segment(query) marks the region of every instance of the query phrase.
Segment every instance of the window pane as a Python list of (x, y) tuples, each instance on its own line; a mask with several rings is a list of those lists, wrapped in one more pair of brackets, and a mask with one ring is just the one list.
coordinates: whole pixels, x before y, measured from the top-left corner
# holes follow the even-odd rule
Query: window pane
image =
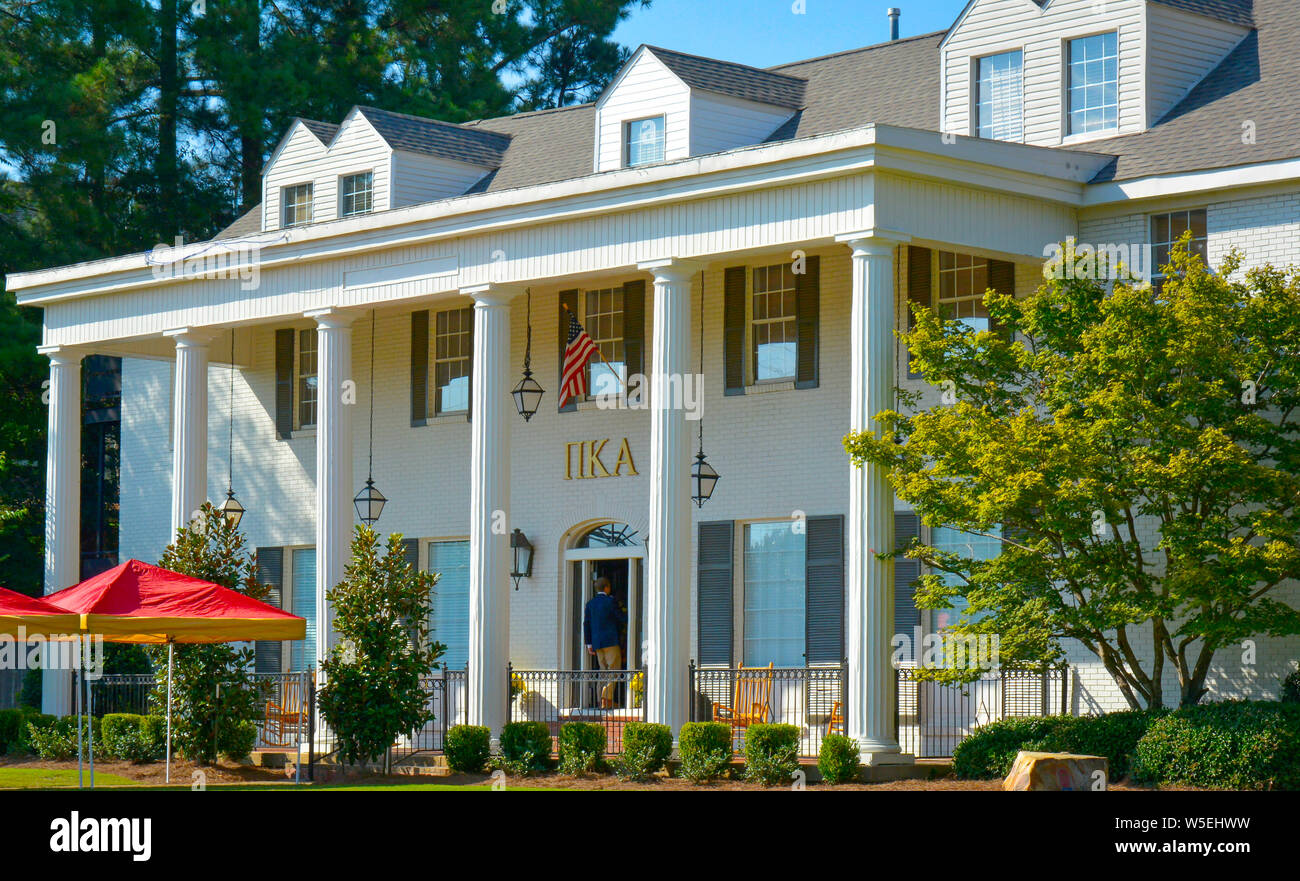
[(360, 214), (369, 213), (372, 209), (372, 184), (373, 180), (371, 171), (345, 176), (341, 180), (341, 215), (345, 217)]
[(1016, 51), (979, 59), (978, 66), (977, 97), (978, 131), (980, 137), (1016, 141), (1023, 139), (1023, 122), (1022, 113), (1023, 97), (1022, 52)]
[(443, 669), (463, 670), (467, 664), (469, 632), (469, 544), (466, 540), (445, 542), (434, 542), (429, 545), (428, 571), (439, 573), (440, 577), (434, 589), (433, 609), (430, 621), (432, 639), (443, 643), (448, 649), (440, 661)]
[[(957, 554), (967, 559), (984, 560), (996, 558), (1001, 552), (1001, 542), (995, 537), (987, 537), (945, 527), (934, 527), (931, 532), (931, 543), (936, 549)], [(934, 631), (941, 631), (955, 623), (969, 604), (964, 598), (953, 598), (952, 603), (955, 608), (934, 610), (932, 619)], [(946, 584), (953, 585), (960, 583), (960, 576), (948, 573), (938, 573)], [(994, 527), (993, 536), (1000, 535), (1000, 528)]]
[(1068, 64), (1069, 134), (1077, 134), (1116, 128), (1118, 121), (1118, 72), (1117, 33), (1111, 33), (1070, 40)]
[(291, 613), (306, 619), (306, 636), (304, 640), (291, 642), (291, 672), (301, 672), (315, 666), (316, 650), (316, 569), (315, 548), (293, 550), (292, 555), (292, 582)]
[(664, 161), (664, 117), (660, 116), (647, 119), (632, 121), (625, 124), (625, 135), (627, 166), (631, 167)]
[(469, 408), (469, 379), (471, 371), (472, 348), (470, 338), (472, 327), (472, 308), (465, 308), (440, 311), (436, 315), (433, 345), (434, 380), (434, 413), (439, 414), (466, 412)]
[(804, 662), (805, 638), (805, 557), (804, 535), (795, 533), (788, 522), (748, 524), (745, 528), (743, 662), (745, 666), (802, 666)]

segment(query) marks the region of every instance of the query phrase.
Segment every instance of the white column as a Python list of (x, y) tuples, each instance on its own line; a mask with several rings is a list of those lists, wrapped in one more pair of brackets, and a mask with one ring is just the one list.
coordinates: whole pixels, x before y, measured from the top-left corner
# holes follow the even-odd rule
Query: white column
[(461, 289), (474, 299), (474, 346), (472, 356), (471, 402), (470, 592), (468, 674), (468, 723), (488, 727), (495, 745), (507, 718), (510, 623), (510, 439), (514, 410), (511, 397), (510, 350), (510, 301), (521, 292), (513, 287), (490, 284)]
[(165, 332), (174, 339), (176, 350), (173, 402), (173, 458), (170, 543), (178, 529), (188, 525), (202, 504), (207, 500), (208, 346), (211, 334), (183, 329)]
[(689, 677), (690, 634), (691, 540), (690, 436), (681, 394), (675, 394), (691, 371), (691, 281), (700, 266), (680, 260), (658, 260), (639, 265), (654, 276), (649, 398), (651, 417), (649, 483), (650, 487), (645, 595), (646, 669), (646, 703), (648, 720), (670, 726), (675, 741), (682, 724), (689, 720), (691, 693)]
[[(884, 469), (868, 464), (860, 468), (849, 465), (848, 564), (846, 645), (848, 668), (847, 734), (859, 743), (864, 765), (910, 762), (912, 757), (902, 755), (894, 731), (896, 698), (895, 673), (890, 663), (893, 631), (894, 568), (892, 559), (881, 559), (876, 555), (894, 550), (893, 494)], [(894, 282), (896, 248), (906, 235), (875, 230), (838, 238), (852, 247), (851, 364), (850, 429), (855, 430), (879, 430), (875, 414), (893, 407), (895, 380), (895, 305)]]
[[(81, 395), (81, 353), (57, 347), (43, 347), (39, 350), (50, 358), (47, 453), (44, 590), (47, 595), (79, 582), (80, 566), (80, 457), (82, 416)], [(48, 663), (42, 678), (42, 713), (65, 716), (72, 712), (72, 687), (67, 669), (48, 669)]]
[(316, 506), (316, 664), (318, 669), (338, 640), (333, 625), (333, 614), (325, 594), (342, 580), (344, 568), (349, 561), (354, 508), (352, 500), (359, 488), (353, 485), (352, 414), (356, 399), (353, 371), (351, 326), (356, 316), (332, 308), (305, 313), (317, 322), (317, 347)]

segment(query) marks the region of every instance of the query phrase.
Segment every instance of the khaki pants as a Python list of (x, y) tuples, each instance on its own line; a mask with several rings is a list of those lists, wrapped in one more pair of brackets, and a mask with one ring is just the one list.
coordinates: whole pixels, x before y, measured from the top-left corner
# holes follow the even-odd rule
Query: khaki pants
[[(620, 669), (623, 663), (621, 646), (615, 645), (595, 650), (600, 670), (611, 670)], [(614, 706), (616, 694), (617, 683), (611, 680), (601, 690), (601, 707), (606, 708)]]

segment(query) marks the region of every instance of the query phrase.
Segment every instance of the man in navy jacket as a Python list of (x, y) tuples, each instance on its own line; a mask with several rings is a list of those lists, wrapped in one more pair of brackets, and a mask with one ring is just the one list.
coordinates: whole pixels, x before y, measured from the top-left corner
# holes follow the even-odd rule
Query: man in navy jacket
[(596, 582), (597, 593), (585, 606), (583, 624), (584, 640), (589, 654), (595, 655), (602, 670), (621, 669), (623, 664), (620, 635), (621, 628), (627, 623), (627, 616), (612, 596), (612, 587), (608, 578), (601, 576)]

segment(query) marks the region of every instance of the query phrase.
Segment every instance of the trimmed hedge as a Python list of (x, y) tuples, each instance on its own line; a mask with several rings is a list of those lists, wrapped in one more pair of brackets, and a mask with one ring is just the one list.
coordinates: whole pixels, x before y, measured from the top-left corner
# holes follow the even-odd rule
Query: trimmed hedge
[(680, 727), (679, 746), (681, 757), (680, 771), (683, 776), (695, 783), (704, 783), (722, 776), (727, 770), (732, 758), (732, 738), (730, 725), (720, 722), (689, 722)]
[(1218, 788), (1300, 790), (1300, 704), (1266, 702), (1232, 701), (1182, 708), (1155, 721), (1137, 745), (1134, 775), (1140, 781), (1151, 783), (1177, 783)]
[(842, 783), (856, 781), (860, 766), (860, 748), (857, 741), (840, 734), (830, 734), (824, 738), (819, 749), (818, 768), (824, 782), (832, 785)]
[(1111, 781), (1122, 779), (1130, 773), (1138, 743), (1153, 722), (1167, 711), (1152, 711), (1125, 711), (1096, 716), (1060, 716), (1009, 718), (988, 724), (957, 744), (953, 757), (953, 770), (957, 777), (965, 779), (995, 779), (1006, 777), (1019, 750), (1058, 752), (1106, 756)]
[(547, 769), (550, 764), (551, 738), (548, 727), (545, 723), (537, 721), (508, 722), (503, 727), (500, 743), (504, 768), (513, 774), (525, 774)]
[(789, 783), (799, 768), (798, 757), (799, 727), (788, 724), (757, 723), (747, 727), (745, 735), (745, 775), (748, 780), (770, 786)]
[(1289, 703), (1300, 704), (1300, 670), (1295, 670), (1286, 676), (1282, 681), (1279, 697), (1283, 703)]
[(605, 727), (597, 722), (565, 722), (561, 727), (558, 742), (558, 762), (560, 770), (567, 774), (583, 774), (596, 771), (602, 763), (606, 745)]
[(490, 757), (490, 730), (487, 726), (467, 725), (454, 725), (447, 731), (444, 744), (444, 752), (449, 767), (453, 772), (477, 774), (484, 771)]
[(161, 717), (130, 714), (107, 714), (100, 720), (102, 755), (136, 763), (146, 763), (160, 760), (165, 752), (165, 722)]
[(32, 716), (31, 712), (21, 708), (0, 710), (0, 754), (22, 751), (26, 751), (26, 739), (27, 723)]
[(624, 725), (622, 736), (622, 752), (615, 761), (615, 770), (619, 777), (628, 780), (645, 780), (664, 767), (672, 752), (672, 735), (669, 726), (656, 723), (630, 722)]
[[(64, 760), (74, 758), (77, 753), (78, 724), (75, 716), (58, 718), (43, 715), (30, 717), (28, 723), (28, 741), (30, 748), (39, 758), (47, 760)], [(96, 743), (102, 742), (99, 717), (91, 717), (88, 726), (83, 719), (81, 723), (83, 748), (88, 737), (93, 736)]]

